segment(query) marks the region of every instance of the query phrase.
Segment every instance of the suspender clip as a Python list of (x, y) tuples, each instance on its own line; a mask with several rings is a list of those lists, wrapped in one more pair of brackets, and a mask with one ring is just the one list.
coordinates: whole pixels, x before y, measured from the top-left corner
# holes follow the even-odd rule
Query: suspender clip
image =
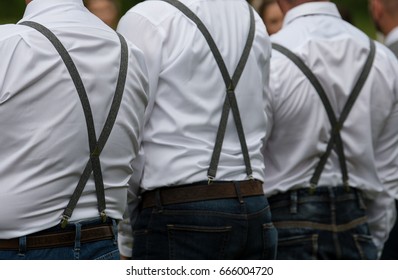
[(107, 220), (107, 216), (105, 212), (106, 211), (102, 211), (100, 214), (101, 218), (101, 220), (104, 224)]
[(208, 175), (208, 185), (212, 184), (212, 183), (215, 178), (212, 176)]
[(70, 217), (66, 216), (68, 215), (63, 215), (62, 218), (61, 223), (61, 227), (62, 229), (66, 228), (66, 227), (68, 223), (68, 221)]
[(317, 186), (313, 183), (310, 183), (309, 192), (310, 196), (311, 195), (315, 194)]
[(346, 192), (350, 192), (351, 190), (348, 182), (346, 180), (343, 184)]

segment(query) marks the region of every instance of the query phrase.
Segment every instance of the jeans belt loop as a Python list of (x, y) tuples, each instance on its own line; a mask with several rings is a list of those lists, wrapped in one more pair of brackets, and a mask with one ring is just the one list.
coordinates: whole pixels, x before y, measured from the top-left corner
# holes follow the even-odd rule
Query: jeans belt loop
[(363, 195), (361, 191), (362, 190), (356, 189), (354, 189), (357, 199), (358, 203), (360, 209), (365, 210), (367, 209), (366, 205), (364, 201)]
[(27, 237), (25, 236), (23, 236), (18, 239), (19, 243), (19, 249), (18, 254), (23, 256), (23, 254), (24, 256), (27, 250)]
[(112, 229), (114, 237), (114, 244), (117, 244), (118, 240), (118, 224), (116, 220), (114, 219), (112, 219)]
[(241, 205), (242, 203), (243, 205), (244, 201), (242, 196), (241, 189), (239, 183), (240, 182), (235, 181), (233, 182), (235, 187), (235, 188), (238, 199)]
[(156, 208), (160, 214), (163, 210), (163, 206), (161, 197), (160, 188), (159, 188), (155, 190), (155, 196)]
[(76, 223), (75, 226), (75, 244), (74, 248), (75, 252), (79, 252), (81, 247), (81, 225), (80, 223)]
[(298, 195), (297, 190), (294, 190), (290, 191), (290, 213), (293, 214), (297, 214), (298, 206), (297, 208), (298, 199)]

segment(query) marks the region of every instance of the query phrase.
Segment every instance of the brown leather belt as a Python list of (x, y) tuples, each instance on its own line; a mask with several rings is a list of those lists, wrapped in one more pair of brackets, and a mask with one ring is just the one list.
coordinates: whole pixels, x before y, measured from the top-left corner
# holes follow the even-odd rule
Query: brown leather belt
[(148, 208), (156, 206), (157, 198), (161, 205), (166, 205), (199, 201), (204, 200), (212, 200), (217, 199), (245, 197), (251, 196), (264, 195), (261, 181), (253, 180), (248, 180), (246, 181), (224, 182), (214, 182), (210, 184), (196, 184), (173, 187), (164, 187), (142, 193), (142, 208)]
[[(27, 249), (38, 249), (60, 247), (73, 246), (75, 243), (75, 230), (66, 229), (66, 230), (61, 229), (56, 232), (45, 231), (29, 235), (26, 238), (26, 243)], [(81, 231), (81, 235), (80, 242), (85, 243), (109, 239), (112, 239), (114, 236), (113, 232), (112, 225), (102, 224), (104, 225), (87, 226), (86, 228), (82, 227)], [(14, 239), (0, 240), (0, 250), (19, 250), (19, 238), (12, 238)]]

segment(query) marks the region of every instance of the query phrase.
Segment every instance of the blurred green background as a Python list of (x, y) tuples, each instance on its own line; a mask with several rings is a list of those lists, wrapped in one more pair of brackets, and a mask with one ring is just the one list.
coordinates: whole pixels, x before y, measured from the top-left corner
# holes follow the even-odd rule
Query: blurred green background
[[(370, 36), (374, 38), (375, 36), (375, 30), (370, 18), (368, 8), (368, 0), (334, 0), (335, 3), (344, 8), (348, 10), (352, 17), (352, 23), (359, 28), (365, 32)], [(9, 23), (16, 23), (22, 16), (24, 11), (25, 5), (25, 0), (0, 0), (0, 24)], [(122, 15), (129, 9), (141, 1), (137, 0), (119, 0)]]

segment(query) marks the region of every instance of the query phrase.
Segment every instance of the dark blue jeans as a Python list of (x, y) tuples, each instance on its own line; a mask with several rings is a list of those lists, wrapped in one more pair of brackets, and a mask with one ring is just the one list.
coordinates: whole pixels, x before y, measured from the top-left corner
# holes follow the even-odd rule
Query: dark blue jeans
[[(88, 225), (98, 224), (102, 223), (97, 219), (96, 220), (81, 222), (69, 223), (66, 229), (75, 229), (76, 233), (75, 242), (74, 246), (53, 248), (34, 249), (28, 250), (26, 247), (26, 241), (25, 237), (20, 237), (20, 246), (19, 250), (0, 250), (0, 260), (95, 260), (93, 259), (102, 260), (116, 260), (120, 259), (117, 243), (117, 226), (116, 221), (113, 221), (114, 226), (113, 227), (115, 235), (114, 239), (103, 240), (85, 243), (80, 243), (79, 237), (81, 228)], [(49, 233), (62, 230), (59, 225), (42, 232)]]
[(377, 250), (372, 240), (367, 223), (367, 218), (361, 192), (351, 187), (348, 191), (343, 187), (317, 187), (315, 194), (310, 194), (309, 189), (302, 189), (272, 196), (269, 198), (274, 224), (278, 231), (278, 248), (277, 259), (299, 260), (304, 259), (377, 259)]
[(241, 202), (238, 198), (210, 200), (154, 207), (142, 209), (133, 228), (134, 241), (133, 250), (133, 259), (258, 259), (274, 259), (276, 254), (277, 233), (271, 221), (271, 214), (267, 200), (264, 195), (241, 198)]

